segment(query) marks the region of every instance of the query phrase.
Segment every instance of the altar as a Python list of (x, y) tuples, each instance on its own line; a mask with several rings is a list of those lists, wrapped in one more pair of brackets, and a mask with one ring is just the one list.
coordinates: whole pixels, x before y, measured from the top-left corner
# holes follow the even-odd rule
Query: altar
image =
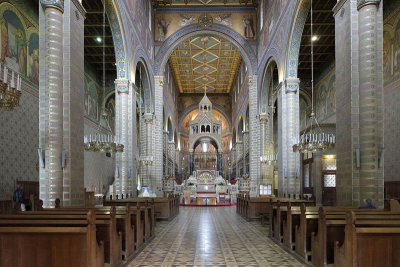
[(216, 205), (217, 203), (217, 196), (207, 195), (197, 195), (196, 198), (196, 204), (201, 206), (202, 205)]

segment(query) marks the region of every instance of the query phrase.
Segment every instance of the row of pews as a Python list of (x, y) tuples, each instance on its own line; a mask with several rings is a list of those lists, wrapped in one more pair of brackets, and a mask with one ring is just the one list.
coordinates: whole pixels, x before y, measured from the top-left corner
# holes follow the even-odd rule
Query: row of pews
[(308, 264), (310, 260), (313, 266), (338, 266), (342, 267), (355, 266), (400, 266), (400, 206), (398, 200), (391, 200), (389, 210), (371, 209), (360, 209), (356, 207), (322, 207), (308, 206), (304, 203), (277, 200), (271, 203), (269, 219), (269, 234), (277, 243), (282, 245), (286, 250), (296, 254)]
[(121, 201), (106, 201), (102, 207), (64, 207), (45, 209), (29, 212), (18, 212), (14, 214), (0, 214), (0, 266), (87, 266), (91, 267), (100, 266), (125, 266), (134, 258), (155, 235), (156, 210), (157, 202), (164, 203), (173, 210), (167, 212), (171, 217), (177, 214), (176, 208), (172, 205), (175, 201), (173, 197), (161, 201), (156, 198), (152, 199), (138, 199), (132, 198)]

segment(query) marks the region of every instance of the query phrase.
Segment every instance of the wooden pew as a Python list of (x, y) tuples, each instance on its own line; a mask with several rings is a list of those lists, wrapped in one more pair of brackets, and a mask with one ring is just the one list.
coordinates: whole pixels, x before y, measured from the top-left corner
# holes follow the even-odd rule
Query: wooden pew
[(14, 215), (0, 215), (0, 226), (12, 226), (16, 224), (23, 226), (29, 226), (38, 224), (39, 221), (41, 225), (61, 225), (63, 222), (65, 227), (72, 225), (80, 224), (82, 220), (84, 220), (88, 211), (91, 211), (95, 213), (96, 237), (104, 243), (104, 262), (112, 266), (120, 266), (122, 263), (122, 234), (117, 231), (116, 209), (113, 207), (105, 213), (98, 212), (85, 208), (81, 210), (62, 211), (57, 209), (53, 211), (24, 212)]
[(334, 266), (347, 267), (362, 267), (385, 266), (400, 266), (400, 219), (395, 221), (389, 220), (384, 216), (380, 221), (370, 221), (361, 219), (354, 211), (348, 212), (346, 217), (345, 236), (343, 244), (341, 246), (337, 241), (334, 250)]
[(363, 225), (376, 227), (381, 226), (400, 226), (400, 214), (396, 214), (391, 212), (387, 212), (380, 210), (376, 210), (356, 209), (352, 210), (346, 209), (340, 211), (336, 210), (331, 210), (324, 208), (320, 208), (319, 213), (317, 234), (312, 233), (311, 245), (312, 249), (311, 256), (312, 263), (316, 266), (326, 266), (334, 262), (334, 248), (336, 242), (343, 243), (345, 236), (346, 214), (347, 212), (351, 212), (357, 214), (359, 225)]
[(30, 266), (34, 267), (61, 266), (86, 266), (91, 267), (104, 266), (104, 247), (102, 242), (99, 244), (96, 238), (96, 233), (95, 214), (91, 210), (82, 221), (72, 226), (64, 226), (67, 222), (58, 220), (58, 224), (51, 225), (47, 225), (43, 221), (37, 220), (35, 224), (28, 226), (22, 224), (18, 225), (18, 221), (14, 222), (13, 225), (4, 226), (0, 226), (0, 266)]

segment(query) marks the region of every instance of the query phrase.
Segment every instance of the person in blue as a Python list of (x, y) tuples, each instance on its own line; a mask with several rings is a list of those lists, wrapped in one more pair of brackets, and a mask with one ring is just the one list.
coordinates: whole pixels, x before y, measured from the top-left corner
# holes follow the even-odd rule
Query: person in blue
[(359, 208), (363, 209), (376, 209), (376, 207), (372, 204), (372, 200), (369, 198), (365, 200), (365, 204)]
[(24, 192), (21, 185), (19, 184), (18, 183), (17, 188), (14, 192), (13, 196), (13, 200), (15, 203), (19, 203), (21, 206), (21, 210), (23, 211), (25, 210), (24, 197)]

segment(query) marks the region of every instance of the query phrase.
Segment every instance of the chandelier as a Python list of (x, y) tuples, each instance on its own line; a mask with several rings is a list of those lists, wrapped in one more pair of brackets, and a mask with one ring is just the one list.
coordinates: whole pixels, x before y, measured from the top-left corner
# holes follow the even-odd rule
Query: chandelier
[(312, 92), (311, 96), (312, 100), (311, 108), (310, 121), (310, 126), (302, 135), (298, 137), (293, 140), (293, 152), (307, 153), (309, 152), (313, 153), (333, 148), (335, 144), (335, 135), (331, 133), (325, 133), (321, 130), (314, 112), (314, 75), (313, 42), (313, 9), (312, 0), (311, 1), (311, 38), (310, 37), (311, 45), (311, 86)]
[[(107, 134), (103, 134), (99, 132), (101, 124), (101, 117), (98, 124), (97, 133), (94, 135), (84, 136), (84, 149), (87, 151), (106, 153), (117, 152), (124, 152), (124, 145), (122, 144), (120, 139), (112, 134)], [(103, 98), (105, 102), (105, 86), (106, 88), (105, 81), (105, 26), (106, 22), (105, 17), (105, 5), (104, 3), (103, 16), (103, 40), (102, 38), (103, 46), (103, 82), (102, 80), (103, 86)], [(109, 118), (108, 118), (111, 114), (105, 107), (105, 103), (103, 103), (103, 107), (102, 111), (101, 116), (107, 124), (108, 130), (112, 133), (112, 130), (109, 123)]]
[[(14, 72), (13, 70), (12, 75), (11, 81), (12, 82), (8, 83), (8, 70), (6, 66), (4, 64), (4, 72), (3, 81), (0, 81), (0, 110), (9, 111), (13, 110), (16, 106), (19, 106), (19, 102), (21, 94), (21, 79), (19, 75), (18, 74), (17, 80), (15, 85)], [(0, 65), (0, 71), (1, 69), (1, 63)]]

